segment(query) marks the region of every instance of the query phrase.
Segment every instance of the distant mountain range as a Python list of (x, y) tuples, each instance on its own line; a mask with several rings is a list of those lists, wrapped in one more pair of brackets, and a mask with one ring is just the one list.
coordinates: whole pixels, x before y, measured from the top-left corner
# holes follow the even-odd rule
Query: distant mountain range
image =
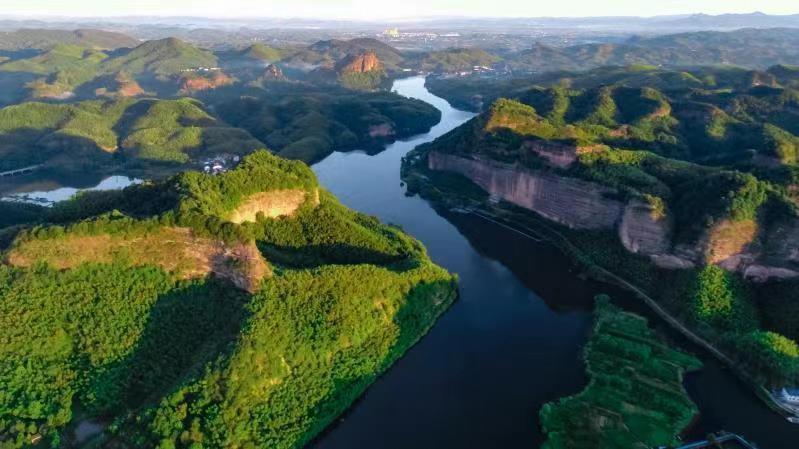
[(407, 29), (463, 29), (474, 30), (497, 29), (542, 29), (585, 28), (608, 31), (648, 31), (659, 32), (701, 30), (718, 30), (748, 27), (766, 28), (771, 27), (799, 27), (799, 13), (790, 15), (771, 15), (760, 12), (742, 14), (729, 14), (713, 15), (703, 14), (644, 17), (581, 17), (567, 18), (545, 17), (508, 18), (446, 17), (425, 17), (364, 21), (329, 19), (291, 18), (232, 18), (218, 19), (202, 17), (158, 17), (68, 18), (36, 19), (0, 15), (0, 29), (14, 29), (24, 27), (57, 28), (95, 27), (108, 28), (114, 25), (128, 27), (132, 25), (150, 27), (205, 28), (235, 30), (242, 28), (261, 29), (302, 29), (312, 27), (318, 29), (380, 30), (389, 26), (401, 26)]

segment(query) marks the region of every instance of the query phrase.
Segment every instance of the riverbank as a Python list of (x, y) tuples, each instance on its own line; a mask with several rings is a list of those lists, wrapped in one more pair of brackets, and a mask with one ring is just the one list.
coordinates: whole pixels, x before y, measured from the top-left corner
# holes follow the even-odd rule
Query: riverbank
[[(398, 141), (372, 157), (363, 152), (335, 153), (313, 167), (321, 184), (348, 206), (398, 225), (425, 245), (432, 260), (460, 277), (460, 297), (422, 340), (370, 387), (366, 394), (310, 447), (317, 449), (349, 449), (353, 447), (378, 447), (382, 449), (487, 447), (520, 448), (540, 447), (544, 440), (539, 425), (538, 410), (547, 402), (578, 393), (588, 384), (581, 357), (591, 323), (594, 295), (608, 293), (625, 309), (647, 316), (657, 329), (681, 343), (683, 339), (629, 291), (588, 277), (561, 249), (527, 231), (528, 237), (471, 214), (454, 213), (410, 192), (399, 178), (402, 160), (414, 149), (431, 141), (472, 118), (474, 114), (452, 108), (446, 101), (427, 92), (420, 77), (397, 81), (395, 88), (400, 94), (424, 100), (442, 110), (442, 121), (426, 134)], [(772, 412), (716, 360), (698, 349), (692, 351), (703, 356), (706, 368), (686, 376), (685, 385), (700, 410), (700, 418), (685, 436), (686, 441), (699, 440), (709, 433), (725, 430), (743, 435), (763, 449), (784, 449), (784, 442), (799, 439), (799, 429)]]
[[(795, 416), (793, 411), (783, 404), (769, 391), (746, 371), (736, 359), (706, 338), (701, 336), (663, 306), (641, 287), (637, 285), (626, 276), (617, 273), (598, 262), (571, 239), (581, 231), (575, 231), (551, 222), (532, 211), (493, 199), (475, 185), (455, 174), (431, 171), (427, 168), (425, 150), (421, 149), (410, 153), (403, 161), (402, 178), (408, 185), (410, 192), (417, 193), (434, 204), (435, 208), (471, 214), (536, 240), (544, 239), (553, 244), (579, 266), (586, 276), (601, 282), (618, 286), (630, 292), (662, 320), (693, 344), (705, 351), (724, 365), (751, 389), (753, 393), (771, 409), (784, 417)], [(651, 268), (649, 262), (633, 254), (620, 254), (608, 258), (619, 261), (618, 267), (627, 273), (647, 277)], [(566, 236), (563, 232), (568, 232), (572, 236)]]

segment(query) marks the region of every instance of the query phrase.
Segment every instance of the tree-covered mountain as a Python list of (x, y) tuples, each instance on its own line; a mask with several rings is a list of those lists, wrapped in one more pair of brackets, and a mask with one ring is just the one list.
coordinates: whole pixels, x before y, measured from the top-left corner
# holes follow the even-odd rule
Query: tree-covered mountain
[(523, 72), (537, 72), (557, 70), (585, 70), (608, 65), (622, 66), (636, 64), (676, 67), (722, 64), (762, 69), (777, 64), (799, 65), (799, 28), (778, 28), (764, 29), (748, 28), (732, 31), (700, 31), (643, 38), (634, 37), (620, 44), (605, 43), (597, 44), (586, 44), (563, 47), (554, 47), (537, 44), (528, 50), (506, 56), (505, 61), (513, 70)]
[[(799, 241), (796, 151), (799, 147), (799, 92), (795, 91), (796, 69), (781, 65), (765, 71), (719, 68), (673, 71), (640, 66), (629, 68), (603, 68), (583, 73), (557, 74), (508, 81), (440, 79), (429, 83), (435, 92), (462, 103), (486, 102), (482, 114), (430, 144), (414, 151), (406, 160), (404, 175), (411, 189), (447, 206), (474, 207), (508, 222), (541, 230), (590, 269), (610, 270), (657, 300), (687, 325), (724, 350), (760, 382), (771, 387), (799, 381), (799, 359), (796, 296), (799, 267), (794, 251)], [(486, 194), (503, 201), (497, 207), (486, 201)]]
[(59, 44), (44, 52), (30, 58), (12, 60), (0, 65), (0, 72), (36, 74), (42, 77), (27, 85), (33, 98), (44, 98), (67, 99), (75, 95), (77, 90), (88, 83), (101, 77), (123, 73), (143, 81), (159, 81), (163, 84), (173, 84), (173, 92), (178, 89), (174, 78), (185, 72), (216, 68), (217, 58), (212, 52), (198, 48), (173, 38), (145, 42), (133, 48), (112, 52), (107, 52), (79, 45)]
[(390, 93), (354, 93), (347, 91), (291, 86), (291, 88), (269, 90), (267, 95), (221, 99), (215, 106), (215, 111), (230, 124), (245, 129), (284, 157), (311, 162), (318, 161), (334, 151), (346, 151), (354, 149), (380, 150), (386, 142), (427, 131), (440, 120), (440, 112), (429, 104)]
[(298, 449), (323, 430), (424, 333), (455, 297), (454, 277), (430, 261), (421, 245), (398, 229), (348, 209), (320, 187), (308, 166), (260, 152), (247, 156), (235, 170), (216, 176), (187, 172), (160, 183), (135, 186), (122, 191), (88, 193), (27, 218), (28, 225), (3, 230), (11, 240), (0, 267), (0, 356), (0, 443), (7, 448), (85, 446), (123, 448), (269, 447)]
[(47, 169), (55, 171), (95, 171), (104, 172), (112, 168), (129, 168), (144, 167), (153, 163), (181, 164), (222, 153), (246, 154), (264, 145), (245, 131), (220, 122), (208, 114), (200, 102), (190, 99), (168, 100), (144, 99), (122, 99), (118, 100), (92, 100), (71, 104), (57, 104), (29, 102), (0, 109), (0, 149), (2, 170), (11, 170), (32, 165), (44, 164)]
[[(796, 113), (799, 91), (794, 89), (798, 71), (792, 67), (778, 66), (762, 72), (742, 69), (711, 68), (674, 71), (639, 66), (626, 68), (598, 69), (584, 73), (555, 73), (528, 80), (516, 80), (507, 82), (444, 80), (429, 82), (431, 89), (456, 103), (476, 107), (488, 103), (487, 127), (509, 123), (522, 134), (547, 140), (559, 140), (577, 145), (606, 144), (616, 147), (648, 150), (667, 157), (714, 165), (729, 163), (756, 165), (779, 164), (794, 165), (799, 132), (799, 117)], [(501, 96), (513, 101), (493, 101)]]
[(85, 47), (101, 49), (131, 48), (136, 46), (140, 43), (137, 39), (120, 33), (108, 31), (89, 29), (65, 30), (24, 28), (13, 31), (0, 32), (0, 50), (18, 50), (35, 49), (46, 50), (58, 45), (77, 45)]

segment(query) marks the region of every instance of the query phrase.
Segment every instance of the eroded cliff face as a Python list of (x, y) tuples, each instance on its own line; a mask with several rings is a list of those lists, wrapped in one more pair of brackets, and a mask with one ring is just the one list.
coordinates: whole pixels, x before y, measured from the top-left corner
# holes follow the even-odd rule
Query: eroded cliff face
[(528, 139), (523, 144), (526, 149), (533, 152), (548, 162), (548, 164), (556, 167), (565, 168), (571, 165), (577, 158), (577, 147), (573, 145), (569, 145), (557, 142), (552, 142), (544, 140), (538, 140)]
[(239, 224), (245, 222), (255, 222), (258, 214), (262, 214), (266, 218), (274, 218), (293, 215), (306, 201), (310, 201), (313, 206), (319, 205), (319, 196), (318, 189), (314, 189), (312, 193), (301, 189), (284, 189), (258, 193), (246, 199), (239, 207), (234, 210), (228, 218), (231, 222)]
[(218, 71), (213, 73), (210, 77), (201, 76), (181, 77), (179, 81), (181, 92), (190, 93), (214, 89), (223, 86), (233, 84), (234, 80), (226, 74), (220, 71)]
[(615, 191), (600, 185), (574, 178), (567, 178), (544, 172), (534, 172), (522, 169), (512, 165), (499, 163), (494, 161), (471, 159), (431, 151), (428, 157), (429, 169), (455, 172), (465, 176), (491, 194), (516, 205), (532, 210), (549, 219), (575, 229), (613, 229), (621, 216), (624, 206), (621, 202), (607, 197)]
[[(595, 183), (541, 171), (534, 171), (514, 165), (478, 158), (472, 159), (433, 151), (428, 154), (428, 167), (433, 170), (449, 171), (463, 175), (492, 195), (513, 204), (533, 211), (551, 220), (574, 229), (597, 229), (616, 230), (623, 246), (632, 253), (648, 256), (656, 266), (668, 269), (690, 268), (705, 263), (713, 263), (727, 270), (741, 272), (747, 279), (760, 282), (768, 280), (799, 277), (799, 219), (766, 232), (760, 232), (755, 221), (722, 221), (711, 227), (699, 241), (690, 245), (673, 245), (671, 224), (668, 217), (657, 214), (649, 204), (640, 200), (632, 200), (626, 204), (611, 197), (617, 191)], [(562, 154), (559, 149), (555, 149), (555, 154)]]
[(189, 228), (165, 227), (142, 235), (128, 236), (106, 234), (92, 235), (68, 234), (58, 238), (17, 242), (14, 247), (5, 257), (5, 263), (13, 266), (28, 267), (42, 261), (57, 269), (70, 269), (87, 262), (100, 263), (112, 263), (122, 255), (132, 266), (155, 265), (182, 279), (202, 278), (212, 274), (229, 280), (237, 287), (252, 293), (258, 289), (262, 280), (272, 274), (271, 268), (260, 253), (254, 242), (227, 243), (197, 235)]
[(381, 64), (375, 51), (373, 50), (369, 50), (361, 53), (348, 56), (341, 61), (336, 68), (339, 73), (363, 73), (381, 69)]
[(670, 234), (671, 230), (668, 218), (664, 216), (658, 216), (650, 205), (642, 201), (634, 200), (625, 206), (619, 229), (619, 238), (626, 249), (634, 253), (639, 253), (648, 255), (657, 254), (666, 254), (671, 250)]
[(266, 68), (264, 72), (263, 78), (267, 80), (284, 80), (285, 77), (281, 68), (274, 64), (269, 64)]

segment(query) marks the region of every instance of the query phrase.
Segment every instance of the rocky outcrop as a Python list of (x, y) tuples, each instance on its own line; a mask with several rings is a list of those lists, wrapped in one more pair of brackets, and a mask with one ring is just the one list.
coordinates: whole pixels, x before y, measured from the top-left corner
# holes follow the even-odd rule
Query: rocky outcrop
[(134, 266), (155, 265), (182, 279), (196, 279), (212, 274), (230, 280), (236, 287), (251, 292), (257, 290), (263, 278), (271, 275), (271, 269), (253, 242), (229, 244), (197, 235), (192, 229), (176, 227), (166, 227), (143, 234), (127, 236), (106, 234), (92, 235), (67, 234), (61, 237), (17, 242), (12, 250), (6, 255), (5, 262), (13, 266), (29, 267), (41, 261), (57, 269), (69, 269), (84, 263), (112, 263), (119, 260), (124, 260)]
[(565, 168), (571, 165), (577, 158), (577, 147), (573, 145), (550, 141), (534, 139), (524, 141), (523, 145), (526, 149), (534, 153), (545, 160), (548, 164), (556, 167)]
[(223, 86), (229, 85), (233, 83), (233, 79), (221, 71), (215, 71), (209, 76), (184, 76), (180, 78), (180, 88), (181, 92), (190, 94), (190, 93), (214, 89)]
[(262, 78), (267, 81), (272, 80), (283, 80), (286, 78), (281, 69), (277, 65), (273, 64), (269, 64), (266, 68)]
[(626, 249), (634, 253), (650, 255), (661, 254), (666, 254), (671, 250), (670, 235), (670, 225), (667, 218), (658, 216), (648, 203), (634, 199), (625, 208), (619, 228), (619, 238)]
[(234, 223), (255, 222), (258, 214), (262, 214), (266, 218), (274, 218), (291, 215), (308, 200), (315, 206), (319, 204), (319, 197), (318, 190), (315, 190), (311, 193), (301, 189), (284, 189), (258, 193), (249, 197), (233, 211), (228, 219)]
[(96, 89), (94, 93), (98, 96), (103, 96), (115, 98), (128, 98), (146, 95), (145, 91), (133, 77), (125, 73), (121, 72), (110, 78), (109, 78), (105, 86)]
[(370, 138), (391, 137), (395, 135), (395, 131), (392, 125), (388, 123), (385, 123), (377, 125), (370, 125), (368, 129), (368, 133)]
[(215, 275), (228, 280), (239, 289), (252, 293), (258, 290), (263, 279), (271, 274), (271, 269), (262, 256), (254, 241), (246, 244), (241, 243), (230, 246), (220, 246), (211, 259), (211, 269)]
[(340, 73), (364, 73), (382, 69), (382, 66), (374, 50), (368, 50), (357, 54), (353, 54), (346, 57), (339, 62), (336, 67), (336, 71)]
[[(715, 264), (727, 270), (740, 272), (748, 279), (758, 282), (799, 277), (799, 220), (784, 224), (761, 234), (754, 220), (731, 221), (724, 220), (711, 227), (697, 243), (674, 245), (671, 239), (671, 224), (669, 218), (656, 212), (650, 204), (640, 200), (632, 200), (626, 204), (610, 197), (617, 192), (612, 189), (584, 180), (557, 175), (546, 171), (534, 171), (518, 166), (480, 158), (470, 158), (432, 151), (428, 155), (428, 167), (432, 170), (443, 170), (463, 175), (492, 195), (513, 204), (533, 211), (551, 220), (575, 229), (615, 229), (623, 246), (632, 253), (648, 256), (657, 267), (668, 269), (684, 269), (707, 263)], [(540, 151), (553, 153), (551, 149), (541, 147)]]
[(622, 215), (623, 205), (620, 201), (607, 197), (615, 191), (598, 184), (574, 178), (568, 178), (545, 172), (534, 172), (512, 165), (485, 160), (471, 159), (431, 151), (428, 157), (429, 168), (435, 170), (446, 170), (464, 175), (489, 193), (516, 205), (532, 210), (549, 219), (575, 229), (613, 229)]
[(719, 265), (730, 270), (736, 270), (750, 258), (750, 247), (757, 237), (758, 228), (756, 220), (743, 220), (739, 221), (723, 220), (710, 228), (707, 235), (705, 253), (707, 262)]

